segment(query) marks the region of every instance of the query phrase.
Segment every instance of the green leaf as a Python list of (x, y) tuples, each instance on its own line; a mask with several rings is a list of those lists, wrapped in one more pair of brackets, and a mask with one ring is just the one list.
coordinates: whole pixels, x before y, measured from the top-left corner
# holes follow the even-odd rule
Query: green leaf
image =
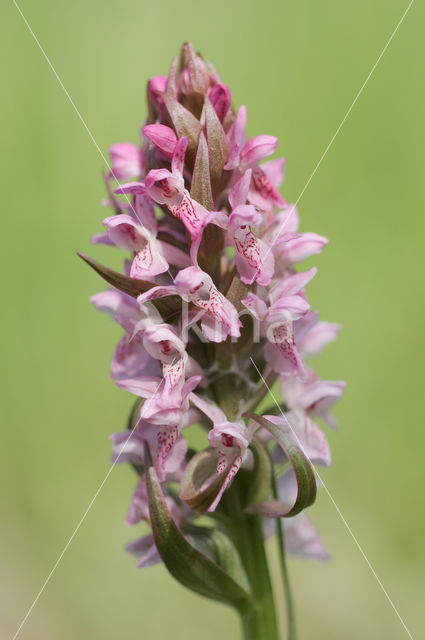
[(229, 147), (225, 133), (222, 125), (213, 106), (208, 97), (205, 97), (205, 120), (209, 154), (210, 169), (211, 181), (214, 194), (222, 187), (224, 168), (229, 156)]
[(168, 76), (166, 90), (167, 95), (176, 96), (178, 92), (177, 83), (177, 70), (179, 61), (177, 55), (173, 59)]
[(235, 274), (232, 279), (229, 287), (226, 293), (226, 297), (235, 307), (239, 311), (245, 308), (241, 301), (245, 298), (248, 292), (254, 288), (252, 285), (247, 285), (242, 282), (238, 274)]
[(188, 138), (188, 154), (193, 163), (196, 153), (199, 136), (201, 129), (201, 125), (199, 121), (191, 112), (178, 102), (174, 96), (167, 92), (162, 94), (168, 112), (179, 138), (185, 136)]
[(209, 534), (207, 538), (207, 544), (213, 555), (215, 561), (230, 577), (245, 590), (249, 592), (250, 589), (248, 579), (238, 551), (229, 536), (219, 529), (215, 528), (209, 530)]
[(216, 527), (197, 526), (192, 524), (184, 527), (183, 532), (187, 540), (199, 551), (215, 562), (246, 591), (250, 592), (249, 582), (239, 553), (234, 543), (227, 533)]
[(268, 500), (272, 489), (272, 465), (269, 453), (265, 445), (261, 442), (257, 440), (253, 440), (250, 447), (254, 456), (254, 469), (253, 471), (246, 503), (248, 510), (250, 506), (257, 503), (261, 503)]
[(205, 227), (199, 249), (198, 258), (201, 269), (207, 272), (212, 278), (216, 282), (220, 279), (220, 260), (224, 243), (224, 235), (223, 230), (214, 224), (210, 223)]
[(196, 53), (191, 43), (184, 43), (182, 50), (182, 56), (183, 60), (186, 59), (189, 71), (190, 84), (194, 92), (203, 96), (208, 86), (208, 74), (205, 65), (201, 64), (201, 62), (198, 58)]
[[(312, 465), (300, 446), (294, 442), (291, 436), (283, 432), (275, 425), (270, 421), (263, 417), (253, 413), (246, 413), (245, 417), (251, 418), (269, 432), (282, 448), (290, 462), (296, 478), (298, 491), (294, 505), (291, 507), (287, 507), (281, 503), (279, 509), (275, 501), (271, 501), (258, 506), (258, 509), (269, 509), (270, 513), (274, 512), (280, 515), (267, 517), (290, 517), (297, 514), (307, 507), (314, 503), (316, 496), (317, 489), (315, 475)], [(251, 506), (249, 511), (258, 513), (255, 506)]]
[(173, 520), (168, 509), (156, 472), (152, 464), (149, 452), (146, 445), (145, 452), (146, 480), (148, 489), (150, 518), (155, 544), (162, 559), (169, 572), (182, 584), (188, 588), (202, 595), (221, 602), (232, 605), (240, 611), (244, 611), (252, 606), (251, 595), (244, 589), (218, 565), (200, 552), (188, 542)]
[(149, 282), (129, 277), (113, 270), (108, 267), (103, 265), (94, 259), (83, 253), (78, 252), (77, 255), (80, 257), (100, 275), (105, 280), (111, 285), (135, 298), (147, 291), (155, 285)]
[(198, 201), (199, 203), (209, 211), (214, 210), (214, 205), (211, 188), (209, 164), (208, 147), (204, 134), (201, 131), (199, 138), (198, 148), (194, 166), (191, 187), (191, 197)]
[(249, 513), (263, 517), (272, 518), (277, 518), (288, 517), (288, 506), (281, 502), (277, 500), (266, 500), (268, 501), (258, 502), (249, 506), (247, 510)]
[[(155, 284), (141, 280), (129, 277), (105, 266), (83, 253), (76, 253), (80, 257), (102, 277), (109, 284), (121, 291), (135, 298), (152, 288)], [(178, 295), (152, 301), (152, 302), (164, 318), (168, 320), (170, 318), (181, 310), (181, 299)]]

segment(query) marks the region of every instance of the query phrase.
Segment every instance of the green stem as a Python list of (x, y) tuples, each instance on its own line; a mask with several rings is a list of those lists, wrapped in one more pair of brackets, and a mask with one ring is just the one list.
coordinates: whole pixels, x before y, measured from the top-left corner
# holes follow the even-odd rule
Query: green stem
[[(281, 569), (286, 601), (287, 617), (288, 640), (296, 640), (296, 635), (295, 615), (294, 611), (293, 600), (285, 554), (284, 540), (284, 536), (282, 524), (282, 521), (279, 517), (276, 521), (278, 546)], [(277, 492), (276, 481), (273, 476), (272, 483), (273, 498), (278, 499)]]
[(240, 506), (240, 502), (233, 487), (228, 492), (228, 501), (232, 514), (231, 534), (240, 554), (250, 584), (254, 602), (254, 607), (241, 612), (241, 617), (244, 640), (279, 640), (272, 586), (268, 566), (260, 517), (244, 513)]

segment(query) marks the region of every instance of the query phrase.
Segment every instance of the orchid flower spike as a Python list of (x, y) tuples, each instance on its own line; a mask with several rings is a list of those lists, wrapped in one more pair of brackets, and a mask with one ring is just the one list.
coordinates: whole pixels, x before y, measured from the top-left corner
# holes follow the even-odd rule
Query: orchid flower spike
[[(110, 146), (111, 170), (105, 179), (109, 197), (103, 203), (111, 210), (91, 242), (111, 246), (127, 253), (123, 271), (115, 271), (82, 254), (83, 259), (108, 283), (109, 289), (92, 297), (93, 304), (120, 325), (123, 333), (114, 354), (110, 374), (117, 386), (133, 395), (134, 405), (128, 424), (121, 424), (112, 438), (114, 462), (131, 464), (138, 476), (125, 521), (130, 525), (149, 524), (151, 531), (128, 546), (143, 568), (162, 561), (176, 578), (196, 592), (234, 605), (245, 619), (244, 628), (268, 629), (248, 636), (277, 640), (277, 626), (262, 607), (258, 588), (268, 584), (268, 578), (256, 579), (268, 567), (260, 545), (278, 518), (285, 521), (278, 534), (287, 536), (287, 552), (323, 560), (329, 556), (305, 509), (315, 500), (317, 486), (313, 465), (331, 465), (330, 447), (321, 425), (337, 426), (331, 410), (344, 391), (345, 382), (320, 380), (311, 367), (310, 360), (337, 337), (340, 325), (319, 320), (308, 300), (307, 289), (318, 269), (301, 270), (298, 263), (323, 251), (329, 240), (311, 231), (299, 231), (299, 212), (280, 195), (285, 160), (272, 157), (278, 149), (278, 139), (270, 134), (246, 137), (247, 108), (234, 109), (230, 88), (223, 83), (214, 67), (186, 43), (172, 64), (168, 76), (158, 75), (148, 81), (146, 119), (141, 128), (141, 143), (125, 142)], [(279, 383), (280, 399), (261, 414), (258, 407), (266, 395), (267, 386)], [(199, 523), (198, 518), (207, 512), (211, 521)], [(256, 562), (247, 556), (256, 552)]]

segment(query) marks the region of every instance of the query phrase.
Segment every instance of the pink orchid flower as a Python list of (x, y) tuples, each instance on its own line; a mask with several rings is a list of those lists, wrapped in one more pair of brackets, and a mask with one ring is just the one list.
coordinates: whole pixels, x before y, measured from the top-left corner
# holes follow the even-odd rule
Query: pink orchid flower
[(128, 180), (136, 177), (142, 174), (145, 168), (144, 156), (139, 148), (135, 144), (128, 142), (114, 144), (109, 148), (109, 152), (112, 164), (110, 173), (111, 177), (117, 180)]
[(174, 281), (173, 285), (155, 287), (137, 297), (139, 304), (144, 304), (149, 301), (174, 294), (178, 294), (185, 300), (192, 303), (204, 312), (201, 317), (201, 326), (204, 337), (213, 342), (221, 342), (229, 336), (239, 337), (241, 324), (236, 309), (229, 300), (218, 291), (210, 276), (197, 267), (193, 266), (180, 271)]
[[(323, 466), (331, 466), (331, 456), (328, 442), (321, 429), (302, 411), (295, 410), (284, 413), (284, 416), (280, 415), (266, 415), (265, 417), (279, 428), (282, 432), (286, 434), (293, 440), (294, 444), (302, 447), (303, 451), (312, 463)], [(277, 451), (280, 455), (282, 450), (278, 447)]]
[(225, 222), (231, 244), (235, 247), (235, 262), (242, 281), (246, 284), (252, 284), (255, 280), (259, 285), (268, 286), (271, 282), (274, 271), (274, 259), (273, 254), (268, 245), (255, 235), (251, 227), (259, 227), (262, 222), (262, 216), (253, 206), (245, 204), (248, 194), (252, 172), (249, 168), (240, 179), (234, 185), (229, 196), (229, 201), (233, 211)]
[(215, 216), (207, 210), (203, 206), (191, 197), (184, 184), (183, 172), (184, 160), (188, 142), (185, 136), (178, 140), (173, 153), (171, 167), (171, 172), (167, 169), (152, 169), (147, 175), (144, 182), (135, 182), (122, 185), (115, 190), (116, 193), (139, 195), (146, 194), (158, 204), (166, 205), (171, 213), (182, 222), (190, 234), (192, 240), (198, 239), (206, 225)]
[(289, 408), (307, 413), (309, 415), (319, 415), (330, 427), (335, 428), (338, 426), (333, 416), (329, 413), (329, 409), (342, 397), (347, 383), (340, 381), (328, 381), (320, 380), (310, 368), (307, 380), (299, 380), (295, 378), (281, 376), (281, 389), (286, 403)]
[(317, 270), (314, 268), (309, 271), (291, 276), (280, 283), (270, 292), (271, 305), (267, 306), (266, 302), (253, 293), (248, 293), (242, 302), (246, 307), (260, 323), (260, 331), (267, 339), (264, 352), (265, 358), (273, 370), (281, 374), (290, 374), (302, 378), (305, 374), (305, 367), (300, 353), (296, 343), (293, 327), (294, 322), (305, 315), (309, 310), (310, 306), (303, 293), (304, 285), (315, 276)]
[(251, 180), (248, 199), (254, 205), (266, 211), (270, 210), (274, 206), (283, 207), (286, 203), (278, 191), (278, 187), (283, 179), (283, 173), (284, 159), (259, 167), (258, 162), (276, 151), (278, 139), (272, 136), (262, 135), (246, 140), (245, 128), (246, 124), (246, 107), (242, 106), (228, 134), (228, 138), (231, 150), (229, 159), (224, 169), (231, 170), (237, 168), (243, 174), (247, 169), (252, 168)]
[(95, 243), (101, 243), (112, 244), (122, 249), (135, 252), (135, 256), (133, 260), (130, 272), (130, 276), (134, 278), (145, 279), (150, 279), (159, 274), (167, 272), (169, 265), (163, 253), (162, 245), (149, 230), (138, 223), (129, 215), (122, 214), (106, 218), (104, 223), (108, 230), (105, 234), (99, 234), (92, 239)]
[(253, 457), (248, 447), (258, 427), (255, 423), (246, 428), (242, 422), (229, 422), (224, 412), (211, 402), (199, 397), (195, 394), (191, 394), (190, 399), (195, 406), (211, 420), (213, 426), (208, 435), (208, 440), (211, 446), (218, 451), (217, 473), (226, 474), (225, 479), (217, 495), (207, 511), (211, 512), (215, 511), (226, 489), (228, 489), (241, 466), (252, 467)]
[(141, 328), (159, 321), (160, 317), (154, 308), (140, 307), (135, 299), (124, 293), (114, 289), (109, 290), (93, 295), (90, 300), (99, 310), (108, 315), (122, 326), (126, 333), (119, 341), (112, 361), (110, 374), (112, 379), (116, 380), (121, 378), (136, 377), (142, 374), (158, 376), (160, 371), (157, 362), (151, 358), (144, 346), (141, 332)]
[(220, 84), (215, 84), (210, 90), (209, 94), (209, 98), (215, 110), (220, 121), (223, 122), (226, 116), (229, 111), (231, 104), (231, 94), (230, 90), (226, 85)]
[(319, 355), (324, 348), (331, 342), (337, 339), (342, 326), (338, 323), (318, 322), (318, 312), (309, 312), (294, 323), (294, 330), (296, 341), (299, 347), (300, 352), (304, 358), (310, 358)]

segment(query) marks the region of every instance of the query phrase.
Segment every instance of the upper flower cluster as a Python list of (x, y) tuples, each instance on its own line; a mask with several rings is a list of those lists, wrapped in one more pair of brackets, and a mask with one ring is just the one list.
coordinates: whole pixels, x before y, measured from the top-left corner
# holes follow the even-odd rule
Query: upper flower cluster
[[(114, 287), (91, 298), (96, 307), (112, 316), (125, 330), (112, 360), (111, 375), (117, 385), (138, 397), (129, 429), (111, 436), (115, 460), (132, 462), (141, 474), (127, 517), (129, 525), (150, 519), (143, 450), (147, 443), (172, 516), (182, 529), (201, 512), (216, 510), (240, 468), (255, 469), (254, 443), (260, 443), (270, 454), (275, 468), (284, 469), (278, 480), (279, 499), (245, 506), (263, 516), (292, 515), (291, 506), (297, 499), (297, 476), (283, 464), (292, 457), (281, 441), (293, 442), (313, 464), (330, 465), (330, 451), (325, 436), (313, 420), (316, 415), (335, 426), (328, 409), (343, 395), (344, 382), (321, 381), (306, 362), (337, 337), (339, 325), (318, 321), (318, 313), (310, 309), (305, 289), (317, 270), (296, 271), (297, 264), (324, 249), (328, 239), (314, 233), (299, 233), (298, 212), (282, 198), (278, 190), (283, 180), (284, 158), (263, 161), (276, 151), (278, 139), (269, 135), (246, 137), (246, 107), (233, 111), (230, 89), (222, 83), (215, 69), (186, 43), (167, 76), (155, 76), (147, 86), (148, 119), (141, 132), (141, 144), (119, 143), (110, 148), (112, 166), (106, 181), (109, 196), (105, 203), (115, 214), (104, 218), (105, 231), (93, 237), (93, 242), (116, 246), (131, 253), (122, 275), (85, 258)], [(302, 513), (285, 521), (288, 532), (287, 547), (295, 553), (323, 557), (327, 554), (309, 519)], [(267, 393), (264, 381), (270, 386), (279, 379), (283, 400), (279, 412), (267, 410), (264, 423), (253, 419), (247, 427), (245, 414), (254, 410)], [(145, 567), (159, 558), (151, 535), (129, 545)], [(195, 423), (205, 429), (205, 450), (196, 453), (189, 451), (183, 431)], [(172, 489), (179, 482), (179, 495)]]

